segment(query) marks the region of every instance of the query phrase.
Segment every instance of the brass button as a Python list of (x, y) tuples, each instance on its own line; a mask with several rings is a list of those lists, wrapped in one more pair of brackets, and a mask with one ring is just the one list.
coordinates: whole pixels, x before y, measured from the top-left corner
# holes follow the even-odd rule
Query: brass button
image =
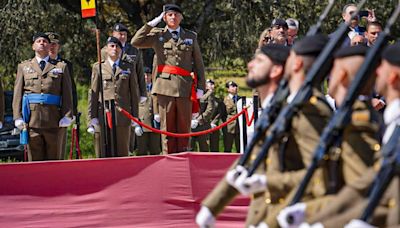
[(380, 151), (381, 147), (379, 144), (375, 144), (373, 150), (374, 148), (375, 153), (376, 152)]
[(266, 198), (265, 203), (267, 204), (271, 204), (271, 199), (270, 198)]
[(396, 205), (396, 200), (394, 198), (390, 198), (388, 202), (388, 207), (390, 208), (394, 208)]
[(278, 200), (280, 204), (284, 203), (285, 199), (284, 201), (284, 198), (279, 198), (279, 200)]

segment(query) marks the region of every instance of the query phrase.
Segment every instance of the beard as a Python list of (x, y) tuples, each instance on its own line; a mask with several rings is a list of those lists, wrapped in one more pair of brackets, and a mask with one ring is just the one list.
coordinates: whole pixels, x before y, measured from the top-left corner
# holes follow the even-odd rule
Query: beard
[(266, 76), (265, 77), (257, 79), (251, 78), (246, 78), (246, 82), (247, 86), (249, 86), (251, 88), (256, 88), (260, 86), (268, 83), (269, 82), (269, 78), (270, 77)]

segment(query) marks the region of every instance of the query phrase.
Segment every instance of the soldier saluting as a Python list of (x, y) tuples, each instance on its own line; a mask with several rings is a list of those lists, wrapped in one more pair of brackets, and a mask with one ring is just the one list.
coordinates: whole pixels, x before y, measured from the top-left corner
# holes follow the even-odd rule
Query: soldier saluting
[[(197, 40), (197, 36), (194, 32), (181, 28), (180, 24), (183, 18), (181, 8), (173, 4), (168, 4), (164, 6), (164, 11), (157, 17), (143, 26), (135, 35), (131, 41), (132, 45), (138, 48), (154, 48), (157, 59), (157, 75), (152, 90), (152, 94), (157, 94), (159, 114), (161, 121), (161, 130), (179, 133), (188, 133), (190, 128), (192, 109), (192, 104), (191, 99), (199, 98), (203, 95), (205, 86), (204, 69), (203, 61)], [(163, 136), (163, 154), (186, 151), (188, 144), (188, 138), (172, 138)], [(168, 25), (164, 28), (154, 28), (162, 19)], [(191, 72), (197, 77), (197, 85), (192, 77)]]
[(60, 159), (61, 149), (60, 145), (62, 139), (61, 134), (63, 134), (62, 128), (70, 125), (72, 121), (72, 100), (71, 79), (66, 64), (49, 58), (49, 47), (50, 39), (45, 33), (38, 33), (33, 36), (33, 41), (32, 48), (35, 52), (35, 57), (19, 64), (14, 88), (13, 113), (16, 128), (22, 129), (27, 126), (29, 134), (28, 153), (28, 161), (45, 160), (53, 160)]

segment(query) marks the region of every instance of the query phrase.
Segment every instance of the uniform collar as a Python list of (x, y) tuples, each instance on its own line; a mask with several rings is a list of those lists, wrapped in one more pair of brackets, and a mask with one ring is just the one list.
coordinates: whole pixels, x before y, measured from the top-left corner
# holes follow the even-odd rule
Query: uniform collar
[(112, 68), (115, 62), (117, 64), (115, 65), (119, 66), (120, 59), (116, 59), (118, 60), (114, 62), (114, 61), (111, 60), (111, 58), (108, 58), (109, 64), (110, 62), (110, 64)]
[(291, 103), (293, 101), (296, 96), (298, 92), (297, 90), (296, 92), (290, 93), (290, 94), (287, 98), (287, 100), (286, 98), (287, 103)]
[(268, 107), (271, 103), (272, 97), (273, 99), (273, 94), (269, 94), (262, 102), (261, 108), (262, 107), (264, 109)]
[(397, 98), (388, 104), (384, 112), (384, 121), (386, 125), (388, 125), (396, 121), (396, 122), (400, 122), (400, 98)]
[(43, 60), (47, 63), (49, 60), (49, 56), (47, 56), (44, 58), (43, 59), (37, 56), (35, 56), (35, 57), (39, 65), (42, 60)]
[(178, 28), (174, 30), (169, 28), (170, 27), (167, 27), (169, 32), (172, 33), (173, 31), (177, 31), (178, 32), (178, 36), (179, 36), (181, 29), (180, 25)]

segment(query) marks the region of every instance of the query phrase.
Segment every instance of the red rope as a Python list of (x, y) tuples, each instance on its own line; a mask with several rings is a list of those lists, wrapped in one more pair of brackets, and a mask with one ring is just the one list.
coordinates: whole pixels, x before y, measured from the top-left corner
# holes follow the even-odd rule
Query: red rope
[(117, 110), (130, 119), (141, 126), (152, 131), (156, 133), (163, 134), (172, 137), (184, 138), (185, 137), (193, 137), (211, 133), (220, 129), (226, 126), (233, 121), (239, 117), (240, 115), (245, 114), (247, 125), (250, 126), (252, 121), (254, 120), (254, 112), (251, 118), (248, 117), (247, 107), (243, 108), (243, 110), (235, 115), (227, 121), (217, 126), (217, 127), (198, 132), (186, 133), (173, 133), (157, 129), (143, 123), (136, 118), (134, 117), (128, 112), (122, 108), (118, 106), (117, 105)]

